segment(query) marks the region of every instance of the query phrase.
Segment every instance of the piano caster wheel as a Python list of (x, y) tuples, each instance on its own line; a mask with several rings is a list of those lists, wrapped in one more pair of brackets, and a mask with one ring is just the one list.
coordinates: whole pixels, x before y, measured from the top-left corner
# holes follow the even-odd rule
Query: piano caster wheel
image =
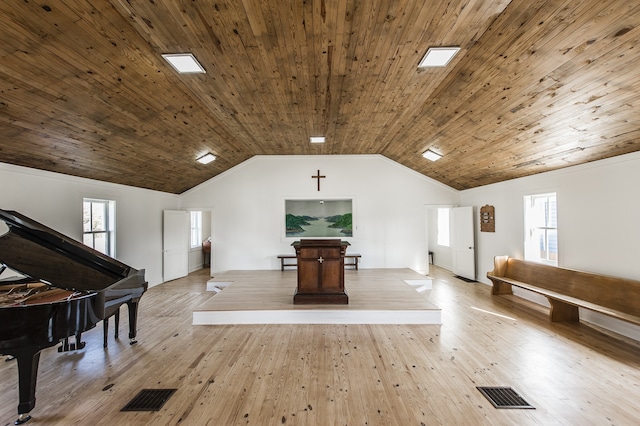
[(20, 414), (18, 418), (14, 423), (14, 425), (19, 425), (23, 424), (27, 422), (31, 419), (31, 416), (28, 414)]
[(130, 340), (129, 344), (132, 345), (136, 344), (137, 342), (137, 340), (135, 339), (130, 339)]

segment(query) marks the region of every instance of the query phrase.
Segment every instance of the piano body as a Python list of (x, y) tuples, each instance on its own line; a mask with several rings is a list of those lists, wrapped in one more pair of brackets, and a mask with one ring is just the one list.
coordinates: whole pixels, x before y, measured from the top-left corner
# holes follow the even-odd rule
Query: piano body
[(129, 316), (129, 339), (135, 344), (138, 302), (147, 288), (143, 270), (137, 270), (90, 248), (19, 213), (0, 209), (0, 275), (7, 267), (23, 276), (0, 280), (0, 353), (13, 356), (17, 359), (19, 375), (19, 392), (18, 419), (14, 424), (22, 424), (30, 419), (29, 413), (35, 406), (35, 392), (40, 351), (64, 341), (64, 350), (68, 349), (67, 338), (75, 335), (77, 348), (82, 348), (81, 333), (92, 328), (101, 320), (105, 323), (105, 347), (108, 318), (115, 315), (117, 336), (117, 321), (121, 305), (127, 303)]

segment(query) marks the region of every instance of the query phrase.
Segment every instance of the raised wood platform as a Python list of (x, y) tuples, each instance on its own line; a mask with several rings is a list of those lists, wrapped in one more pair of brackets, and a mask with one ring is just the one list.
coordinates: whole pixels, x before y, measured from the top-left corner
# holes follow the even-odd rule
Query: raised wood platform
[[(294, 305), (291, 301), (296, 288), (296, 274), (292, 272), (270, 271), (232, 271), (219, 275), (208, 282), (211, 288), (225, 288), (208, 301), (199, 306), (193, 313), (193, 325), (220, 324), (441, 324), (441, 310), (427, 300), (427, 293), (423, 292), (432, 283), (429, 278), (410, 269), (370, 269), (357, 271), (345, 271), (345, 285), (350, 297), (350, 305), (322, 305), (318, 304)], [(215, 286), (218, 281), (221, 285)]]

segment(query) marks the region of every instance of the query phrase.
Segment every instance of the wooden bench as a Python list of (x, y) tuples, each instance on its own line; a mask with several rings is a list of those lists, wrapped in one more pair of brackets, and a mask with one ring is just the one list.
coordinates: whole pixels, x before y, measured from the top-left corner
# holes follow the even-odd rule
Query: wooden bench
[[(284, 271), (286, 267), (297, 267), (297, 258), (295, 254), (281, 254), (277, 256), (281, 263), (281, 271)], [(347, 254), (343, 257), (345, 257), (345, 267), (352, 267), (356, 270), (358, 270), (358, 265), (361, 254), (355, 253), (352, 254)], [(285, 263), (285, 259), (293, 259), (293, 262)], [(348, 259), (352, 260), (348, 263), (346, 262), (347, 258)]]
[[(281, 254), (277, 256), (280, 260), (281, 264), (281, 271), (284, 271), (286, 267), (297, 267), (297, 258), (295, 254)], [(287, 259), (294, 259), (293, 263), (285, 263), (286, 258)]]
[(579, 322), (579, 313), (578, 306), (635, 324), (640, 324), (640, 281), (595, 274), (514, 259), (507, 256), (497, 256), (494, 260), (494, 270), (487, 273), (487, 277), (493, 282), (492, 295), (512, 294), (512, 285), (546, 296), (551, 306), (550, 317), (551, 322)]

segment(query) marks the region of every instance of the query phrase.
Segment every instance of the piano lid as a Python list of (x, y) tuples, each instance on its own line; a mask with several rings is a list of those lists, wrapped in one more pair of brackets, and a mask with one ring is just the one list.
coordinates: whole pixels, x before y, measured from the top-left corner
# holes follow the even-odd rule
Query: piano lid
[(138, 271), (116, 260), (35, 221), (17, 212), (0, 209), (0, 263), (22, 274), (48, 283), (55, 287), (72, 290), (88, 291), (92, 290), (97, 291), (102, 290)]

